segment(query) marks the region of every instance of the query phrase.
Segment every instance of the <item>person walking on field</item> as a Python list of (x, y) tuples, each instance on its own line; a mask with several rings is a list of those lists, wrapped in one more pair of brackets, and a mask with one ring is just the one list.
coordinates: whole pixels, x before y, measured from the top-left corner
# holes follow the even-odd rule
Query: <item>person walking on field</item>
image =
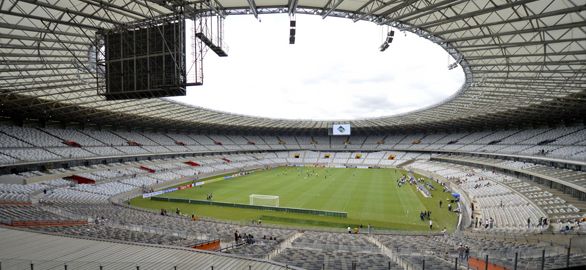
[(433, 223), (431, 219), (430, 218), (429, 225), (430, 230), (432, 230)]

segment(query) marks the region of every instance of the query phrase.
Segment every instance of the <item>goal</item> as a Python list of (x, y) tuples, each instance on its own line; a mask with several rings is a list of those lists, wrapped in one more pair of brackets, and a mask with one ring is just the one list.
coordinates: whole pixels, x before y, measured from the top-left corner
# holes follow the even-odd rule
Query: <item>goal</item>
[(252, 194), (249, 196), (250, 204), (251, 205), (255, 205), (270, 206), (279, 207), (279, 196), (273, 195), (268, 195)]

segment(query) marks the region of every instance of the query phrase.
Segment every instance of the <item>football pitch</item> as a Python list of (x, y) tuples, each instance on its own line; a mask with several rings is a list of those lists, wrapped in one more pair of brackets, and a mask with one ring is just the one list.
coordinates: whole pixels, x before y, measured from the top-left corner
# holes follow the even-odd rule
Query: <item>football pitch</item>
[[(426, 178), (426, 182), (434, 184), (435, 189), (432, 193), (432, 197), (426, 198), (417, 189), (415, 185), (406, 184), (398, 188), (397, 179), (408, 173), (400, 169), (315, 168), (311, 167), (282, 167), (273, 169), (259, 171), (243, 176), (225, 180), (220, 177), (210, 179), (202, 186), (160, 195), (161, 197), (206, 200), (207, 194), (213, 194), (213, 201), (249, 204), (249, 194), (279, 195), (280, 207), (300, 208), (347, 212), (349, 217), (344, 218), (240, 208), (158, 201), (138, 197), (130, 201), (135, 206), (160, 210), (166, 209), (173, 214), (178, 207), (183, 214), (208, 217), (245, 223), (260, 219), (264, 223), (268, 223), (302, 227), (328, 227), (345, 228), (349, 226), (353, 228), (363, 224), (364, 229), (369, 224), (377, 229), (429, 231), (429, 221), (420, 219), (420, 211), (431, 211), (434, 231), (439, 231), (445, 227), (449, 230), (453, 230), (457, 222), (457, 214), (447, 211), (447, 199), (451, 198), (450, 193), (444, 193), (440, 185)], [(442, 208), (438, 207), (440, 199), (444, 202)]]

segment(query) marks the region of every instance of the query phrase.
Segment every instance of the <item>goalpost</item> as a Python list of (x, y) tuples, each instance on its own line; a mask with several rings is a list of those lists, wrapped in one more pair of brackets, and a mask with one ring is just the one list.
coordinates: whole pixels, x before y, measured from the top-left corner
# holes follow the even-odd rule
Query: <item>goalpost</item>
[(268, 206), (279, 207), (279, 196), (275, 195), (268, 195), (252, 194), (249, 196), (250, 204), (251, 205), (257, 205)]

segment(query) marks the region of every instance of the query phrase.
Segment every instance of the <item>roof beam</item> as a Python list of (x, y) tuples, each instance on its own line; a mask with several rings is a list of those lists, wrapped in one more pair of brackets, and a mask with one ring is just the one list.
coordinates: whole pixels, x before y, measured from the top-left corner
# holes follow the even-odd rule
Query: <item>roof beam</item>
[(572, 7), (564, 9), (556, 10), (539, 14), (536, 14), (528, 16), (518, 17), (513, 19), (505, 20), (499, 20), (492, 22), (486, 22), (481, 24), (471, 25), (464, 27), (456, 27), (451, 29), (447, 29), (442, 31), (436, 31), (433, 33), (437, 36), (442, 36), (446, 34), (459, 32), (466, 31), (479, 28), (487, 28), (491, 26), (509, 24), (517, 22), (534, 20), (544, 18), (566, 14), (571, 13), (580, 12), (586, 10), (586, 5), (579, 5), (581, 6)]
[(555, 43), (578, 42), (582, 42), (586, 41), (586, 37), (582, 38), (572, 38), (568, 39), (548, 40), (533, 41), (517, 42), (513, 42), (498, 44), (499, 43), (485, 44), (463, 45), (458, 45), (459, 50), (464, 53), (473, 51), (493, 49), (499, 49), (517, 47), (521, 47), (537, 45), (545, 45)]
[[(85, 18), (91, 19), (97, 21), (107, 23), (114, 25), (120, 25), (123, 23), (107, 18), (105, 18), (94, 15), (81, 12), (67, 8), (60, 7), (56, 5), (54, 5), (40, 1), (36, 0), (18, 0), (24, 2), (41, 7), (50, 9), (62, 12), (66, 14), (71, 14)], [(75, 6), (72, 7), (75, 8)]]
[(393, 0), (385, 2), (386, 1), (380, 0), (370, 0), (362, 6), (357, 10), (355, 12), (356, 15), (354, 16), (353, 21), (356, 22), (365, 18), (380, 10), (389, 5), (399, 2), (398, 0)]
[(322, 19), (324, 19), (340, 5), (344, 0), (329, 0), (325, 6), (324, 7), (325, 12), (322, 16)]
[(251, 11), (256, 19), (258, 19), (258, 10), (256, 5), (255, 0), (247, 0), (248, 3)]
[(289, 0), (288, 5), (288, 12), (290, 16), (292, 16), (296, 14), (296, 10), (298, 5), (298, 0)]
[(582, 21), (580, 22), (575, 22), (564, 24), (560, 24), (549, 26), (543, 27), (514, 30), (503, 32), (496, 32), (488, 34), (470, 36), (453, 38), (444, 39), (444, 41), (450, 43), (455, 42), (459, 42), (472, 40), (476, 40), (486, 38), (491, 38), (504, 36), (511, 35), (515, 35), (529, 33), (537, 33), (549, 31), (568, 29), (580, 27), (586, 27), (586, 21)]
[[(423, 3), (427, 3), (429, 4), (423, 8), (413, 7), (411, 11), (391, 17), (387, 17), (381, 24), (385, 24), (392, 21), (402, 21), (406, 20), (411, 21), (417, 18), (431, 14), (437, 12), (440, 8), (444, 8), (451, 7), (457, 5), (461, 3), (467, 2), (470, 0), (460, 0), (456, 1), (452, 0), (446, 0), (438, 2), (430, 5), (429, 2), (421, 1)], [(387, 16), (392, 14), (390, 12)], [(408, 19), (404, 19), (408, 17)]]
[(438, 26), (440, 25), (457, 21), (467, 18), (473, 17), (489, 13), (497, 12), (497, 11), (522, 5), (537, 1), (538, 0), (518, 0), (506, 4), (500, 5), (496, 5), (490, 8), (481, 9), (466, 13), (448, 17), (442, 20), (432, 21), (428, 23), (424, 23), (416, 26), (418, 27), (423, 29)]
[(76, 27), (90, 29), (93, 31), (97, 31), (101, 28), (95, 26), (67, 21), (60, 20), (43, 17), (29, 14), (19, 13), (14, 12), (10, 11), (0, 10), (0, 14), (10, 15), (12, 16), (21, 17), (33, 20), (37, 20), (43, 22), (45, 21), (48, 22)]

